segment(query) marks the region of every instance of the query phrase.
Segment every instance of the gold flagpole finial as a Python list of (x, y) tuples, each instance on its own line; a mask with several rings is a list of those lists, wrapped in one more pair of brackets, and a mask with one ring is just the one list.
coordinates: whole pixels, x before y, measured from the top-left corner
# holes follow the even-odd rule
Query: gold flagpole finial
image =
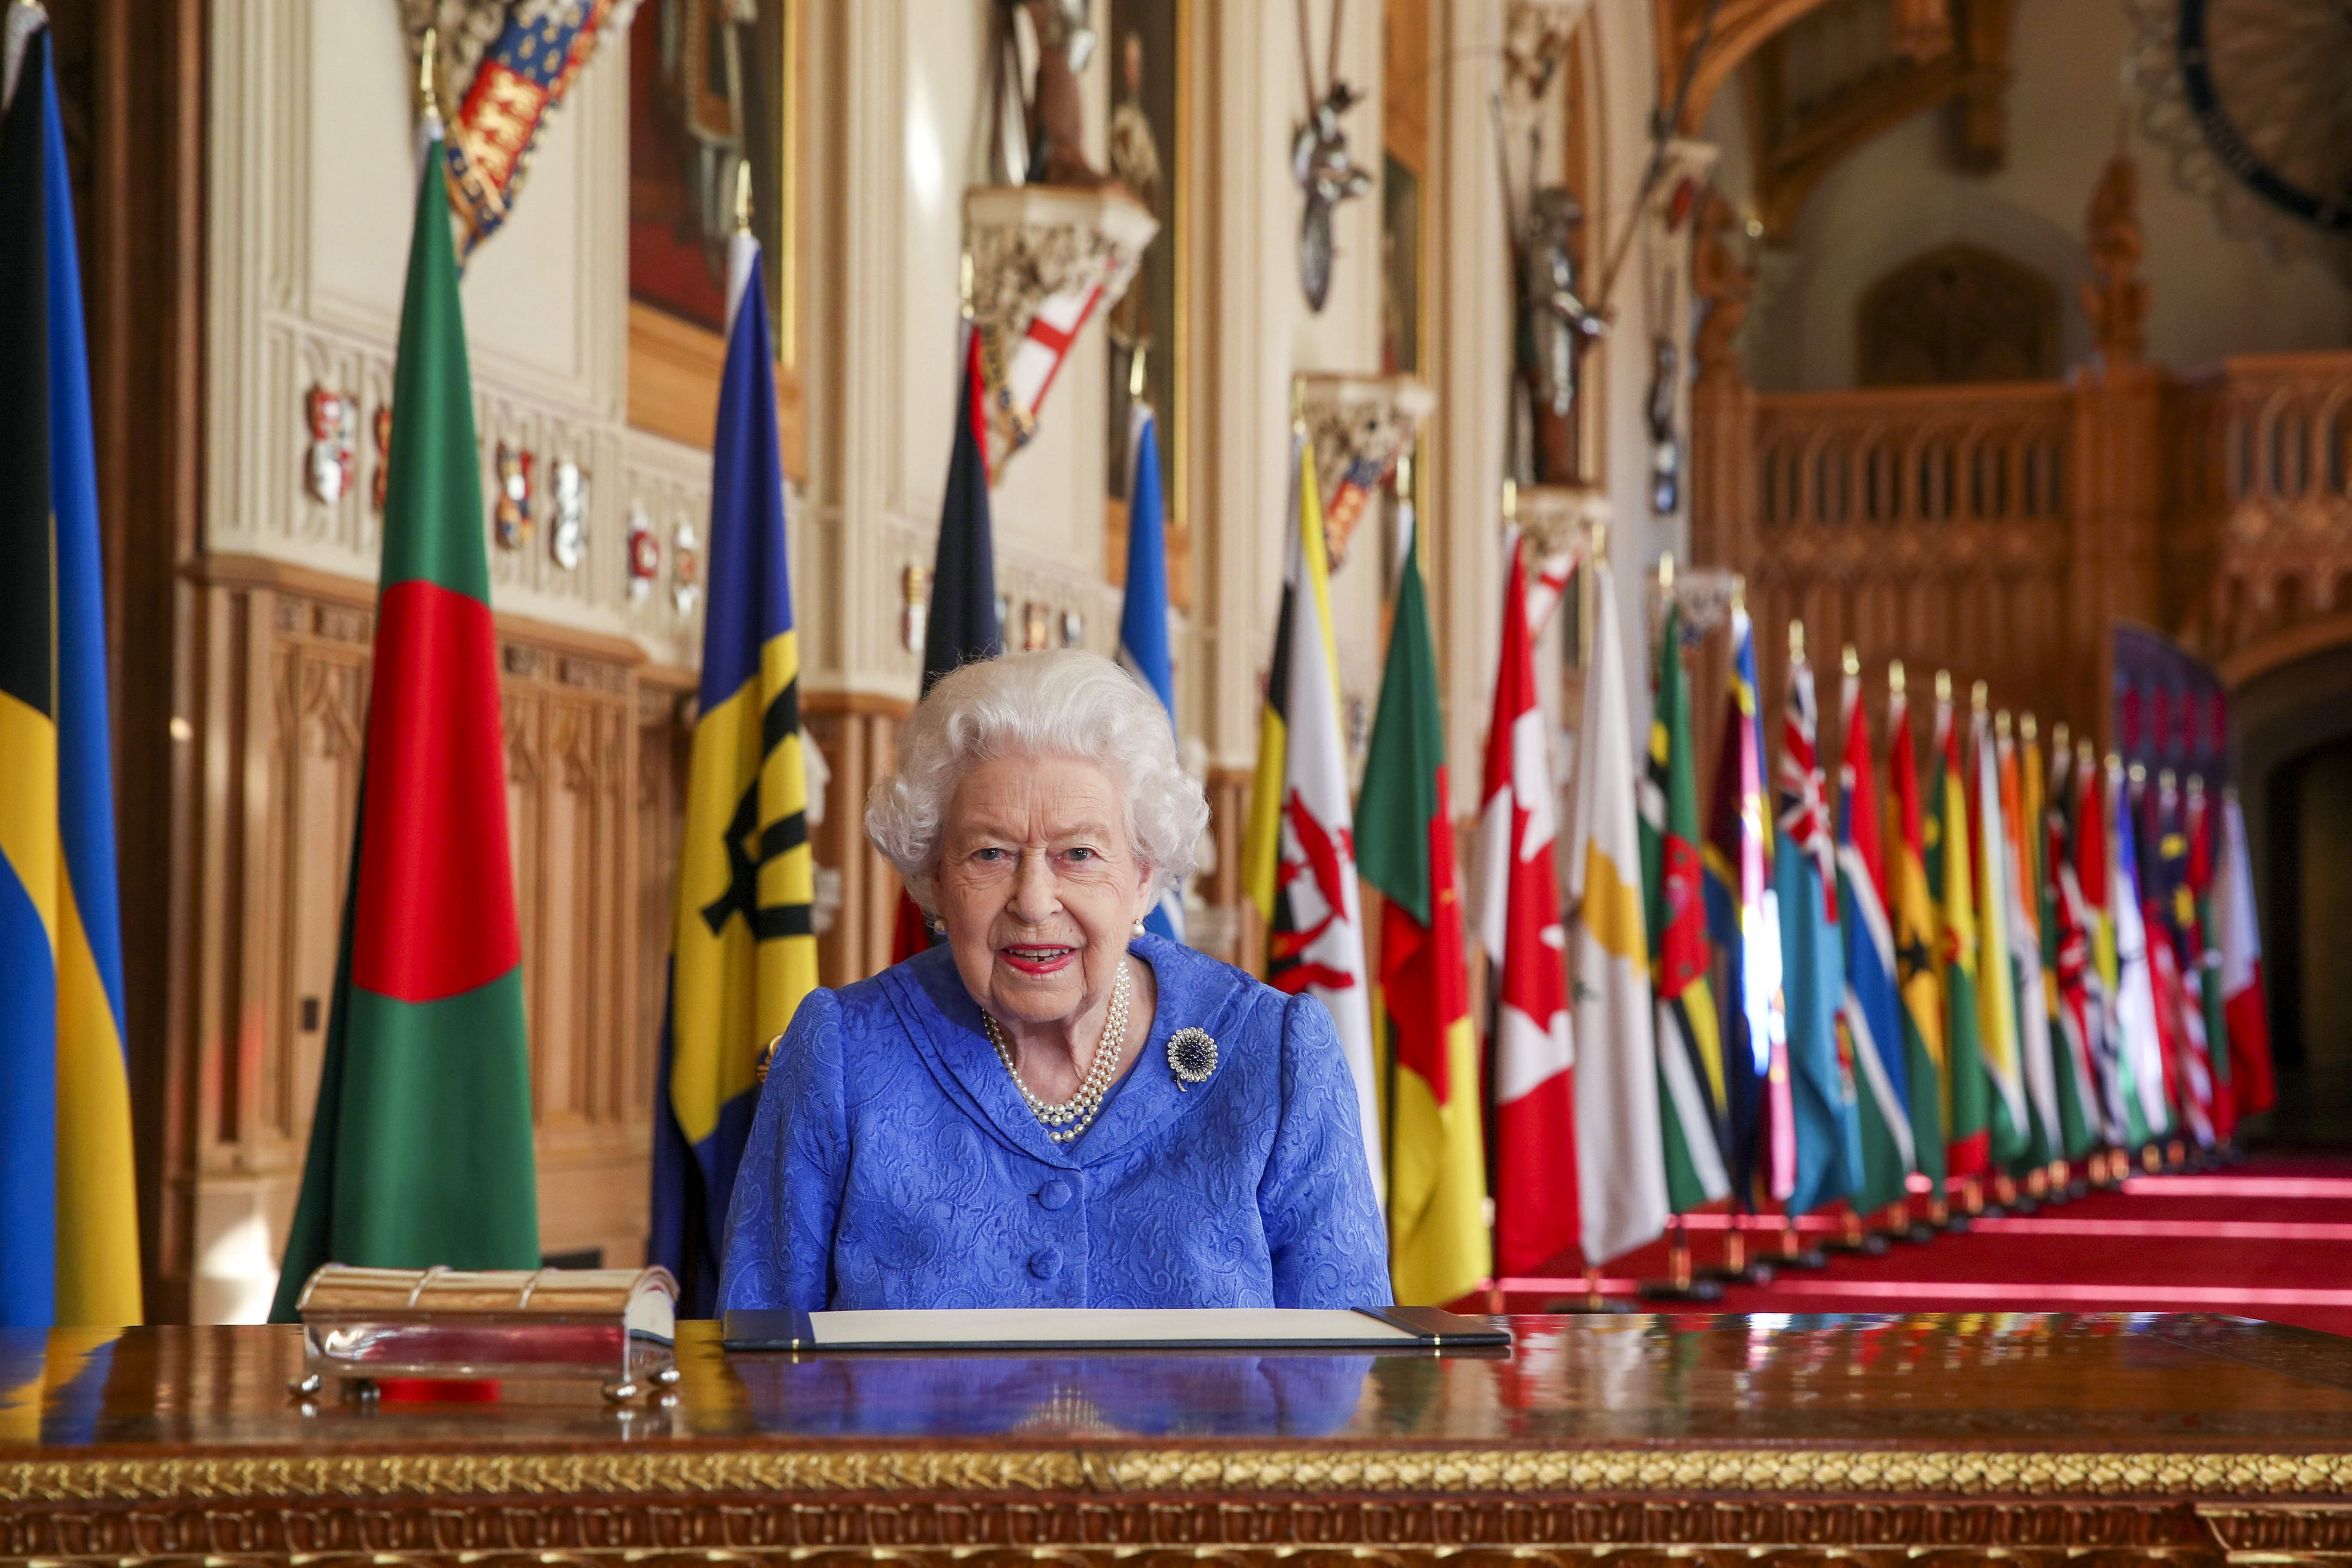
[(1746, 613), (1744, 574), (1737, 574), (1733, 576), (1731, 594), (1731, 605), (1734, 610), (1742, 614)]
[(752, 201), (751, 166), (749, 158), (738, 158), (734, 194), (734, 233), (748, 234), (751, 231)]
[(427, 26), (424, 32), (420, 46), (416, 87), (417, 105), (421, 114), (439, 115), (438, 100), (436, 86), (437, 58), (437, 27)]
[(1505, 522), (1515, 525), (1517, 518), (1517, 495), (1518, 488), (1515, 479), (1505, 478), (1502, 487), (1502, 513)]
[(1591, 555), (1594, 562), (1606, 564), (1608, 559), (1608, 524), (1596, 521), (1591, 525)]
[(1890, 696), (1900, 699), (1906, 696), (1906, 674), (1904, 663), (1900, 658), (1889, 660), (1888, 670), (1888, 682)]
[(1399, 453), (1395, 466), (1393, 489), (1399, 500), (1405, 504), (1412, 504), (1412, 454), (1409, 447)]
[(1861, 664), (1855, 646), (1850, 642), (1844, 645), (1842, 651), (1842, 669), (1847, 677), (1858, 678), (1861, 671)]
[(1995, 731), (1998, 737), (2004, 741), (2011, 738), (2012, 731), (2011, 713), (2006, 710), (2001, 710), (1995, 716)]
[(2161, 769), (2158, 776), (2158, 786), (2160, 790), (2170, 792), (2177, 787), (2177, 779), (2174, 772), (2170, 767)]
[(1792, 661), (1802, 659), (1805, 656), (1805, 629), (1801, 619), (1791, 619), (1788, 628), (1788, 644), (1790, 656)]
[(961, 315), (968, 321), (973, 319), (974, 282), (973, 258), (968, 247), (960, 254), (959, 294)]
[(2021, 740), (2030, 744), (2036, 741), (2038, 732), (2035, 716), (2031, 711), (2021, 714), (2018, 721), (2018, 732)]
[(1659, 589), (1663, 595), (1671, 595), (1675, 581), (1675, 560), (1673, 552), (1669, 550), (1662, 552), (1657, 564), (1657, 579)]
[(2073, 751), (2070, 726), (2063, 721), (2053, 726), (2052, 735), (2052, 747), (2053, 753)]
[(1948, 670), (1940, 669), (1937, 672), (1935, 686), (1937, 701), (1948, 704), (1952, 699), (1952, 682)]
[(1989, 708), (1989, 683), (1980, 679), (1972, 684), (1970, 691), (1970, 702), (1972, 710), (1980, 713), (1985, 712)]

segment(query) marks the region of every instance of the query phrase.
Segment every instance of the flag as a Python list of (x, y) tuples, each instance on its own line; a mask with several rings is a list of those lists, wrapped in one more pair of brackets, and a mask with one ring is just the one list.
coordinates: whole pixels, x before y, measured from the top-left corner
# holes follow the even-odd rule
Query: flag
[(1975, 982), (1981, 1064), (1990, 1089), (1989, 1157), (1996, 1170), (2009, 1170), (2028, 1156), (2032, 1132), (2021, 1059), (2013, 951), (2009, 942), (2011, 868), (1995, 739), (1980, 681), (1976, 690), (1971, 730), (1971, 769), (1967, 805), (1975, 886), (1975, 913), (1980, 945)]
[[(945, 675), (965, 664), (996, 658), (1003, 652), (1003, 627), (997, 608), (992, 531), (985, 392), (979, 332), (967, 323), (963, 332), (961, 377), (927, 615), (922, 696)], [(913, 899), (902, 889), (894, 927), (892, 962), (901, 962), (928, 947), (930, 939)]]
[(2091, 994), (2086, 1006), (2096, 1009), (2096, 1029), (2092, 1037), (2095, 1075), (2099, 1089), (2101, 1133), (2106, 1142), (2116, 1148), (2135, 1147), (2148, 1134), (2140, 1121), (2120, 1015), (2120, 973), (2113, 906), (2115, 879), (2110, 847), (2114, 817), (2106, 789), (2106, 775), (2088, 738), (2076, 741), (2073, 867), (2079, 889), (2090, 951), (2084, 976)]
[(400, 419), (389, 454), (380, 586), (358, 820), (315, 1119), (271, 1318), (289, 1322), (307, 1276), (324, 1261), (387, 1268), (537, 1268), (539, 1253), (528, 1043), (509, 835), (505, 751), (467, 354), (436, 122), (428, 119), (426, 173), (419, 183), (393, 384)]
[(1730, 1189), (1722, 1156), (1728, 1109), (1718, 1022), (1707, 974), (1709, 959), (1698, 845), (1696, 774), (1690, 721), (1690, 683), (1681, 653), (1681, 617), (1669, 599), (1656, 654), (1655, 695), (1646, 766), (1639, 791), (1645, 916), (1655, 1003), (1663, 1152), (1671, 1211), (1681, 1215), (1725, 1196)]
[(2142, 866), (2148, 883), (2142, 892), (2160, 1029), (2166, 1041), (2167, 1080), (2175, 1108), (2200, 1148), (2211, 1148), (2215, 1142), (2213, 1083), (2197, 984), (2201, 963), (2201, 943), (2196, 936), (2193, 894), (2188, 880), (2188, 851), (2178, 778), (2167, 768), (2143, 801), (2150, 860)]
[(2237, 1111), (2221, 976), (2221, 954), (2213, 916), (2214, 816), (2201, 776), (2192, 774), (2187, 783), (2185, 825), (2188, 840), (2188, 889), (2192, 900), (2187, 929), (2188, 946), (2197, 959), (2194, 991), (2211, 1081), (2213, 1133), (2217, 1142), (2226, 1146), (2234, 1140)]
[(2221, 983), (2239, 1110), (2250, 1114), (2273, 1109), (2276, 1100), (2262, 972), (2262, 951), (2252, 869), (2242, 811), (2234, 787), (2222, 793), (2222, 854), (2217, 874), (2220, 889), (2216, 916), (2221, 956)]
[[(2042, 926), (2063, 1155), (2079, 1160), (2098, 1145), (2101, 1132), (2101, 1105), (2095, 1064), (2098, 1037), (2104, 1024), (2103, 1009), (2092, 1000), (2099, 994), (2078, 878), (2072, 864), (2071, 842), (2074, 830), (2071, 782), (2073, 753), (2062, 724), (2053, 734), (2048, 794), (2040, 816), (2042, 851)], [(2042, 796), (2039, 752), (2029, 750), (2026, 758), (2026, 792), (2030, 799)]]
[(1266, 921), (1269, 984), (1289, 994), (1311, 994), (1329, 1009), (1358, 1095), (1359, 1121), (1374, 1193), (1385, 1203), (1372, 1027), (1367, 989), (1358, 873), (1326, 552), (1312, 454), (1302, 435), (1294, 434), (1285, 587), (1267, 689), (1243, 865), (1244, 886)]
[(1917, 1167), (1910, 1119), (1907, 1071), (1894, 937), (1885, 909), (1886, 871), (1872, 752), (1857, 665), (1849, 664), (1841, 692), (1846, 747), (1841, 766), (1838, 830), (1839, 895), (1844, 946), (1843, 1014), (1855, 1069), (1862, 1176), (1853, 1200), (1857, 1209), (1876, 1210), (1905, 1199), (1906, 1176)]
[(9, 988), (0, 1016), (0, 1326), (133, 1325), (142, 1319), (110, 775), (110, 740), (94, 456), (78, 258), (64, 136), (44, 13), (26, 6), (7, 12), (9, 43), (23, 49), (0, 124), (0, 971)]
[(1890, 874), (1891, 909), (1913, 1152), (1916, 1168), (1940, 1194), (1946, 1172), (1945, 1149), (1948, 1135), (1944, 1004), (1935, 957), (1937, 939), (1935, 908), (1929, 897), (1919, 790), (1917, 754), (1898, 664), (1890, 669), (1887, 838), (1892, 849)]
[(1566, 999), (1565, 944), (1555, 867), (1556, 811), (1547, 725), (1540, 705), (1522, 567), (1524, 542), (1515, 531), (1507, 540), (1499, 656), (1482, 785), (1484, 804), (1477, 844), (1479, 923), (1494, 1003), (1490, 1043), (1494, 1120), (1495, 1253), (1499, 1273), (1522, 1276), (1544, 1266), (1577, 1244), (1580, 1232), (1570, 1021)]
[(2117, 972), (2117, 1019), (2126, 1068), (2131, 1079), (2134, 1144), (2165, 1135), (2172, 1125), (2164, 1088), (2164, 1048), (2150, 957), (2150, 941), (2144, 917), (2136, 828), (2130, 792), (2118, 760), (2111, 755), (2106, 764), (2111, 877), (2109, 906), (2114, 923)]
[(2025, 1140), (2016, 1162), (2017, 1173), (2049, 1164), (2062, 1151), (2046, 994), (2042, 979), (2038, 895), (2030, 845), (2040, 830), (2038, 810), (2031, 816), (2009, 714), (2004, 710), (1997, 719), (1995, 749), (2001, 820), (2000, 865), (2005, 902), (2002, 912), (2009, 953), (2018, 1070), (2026, 1099)]
[(775, 395), (760, 244), (746, 231), (730, 244), (730, 329), (714, 439), (704, 645), (672, 915), (669, 993), (660, 1047), (649, 1258), (677, 1276), (687, 1316), (712, 1315), (734, 1181), (758, 1100), (757, 1062), (819, 981), (812, 914), (814, 878)]
[[(1161, 479), (1154, 415), (1149, 405), (1138, 401), (1131, 409), (1129, 445), (1127, 566), (1120, 625), (1119, 662), (1158, 698), (1175, 727), (1175, 705), (1170, 632), (1170, 606)], [(1144, 921), (1147, 930), (1173, 941), (1186, 940), (1183, 889), (1171, 884)]]
[(1731, 668), (1711, 804), (1706, 861), (1709, 934), (1717, 963), (1717, 990), (1727, 999), (1725, 1044), (1730, 1184), (1735, 1203), (1752, 1214), (1762, 1200), (1784, 1200), (1795, 1184), (1793, 1131), (1786, 1057), (1778, 894), (1771, 883), (1771, 858), (1763, 779), (1763, 751), (1753, 626), (1746, 610), (1735, 601), (1730, 616)]
[(1792, 626), (1787, 701), (1778, 774), (1775, 873), (1779, 887), (1788, 1054), (1795, 1128), (1796, 1178), (1787, 1212), (1796, 1215), (1849, 1196), (1863, 1184), (1863, 1160), (1851, 1046), (1839, 1024), (1845, 989), (1835, 866), (1824, 783), (1816, 748), (1817, 722), (1813, 676), (1801, 650), (1801, 626)]
[(1393, 1289), (1400, 1303), (1442, 1305), (1467, 1293), (1494, 1272), (1485, 1207), (1486, 1193), (1477, 1044), (1469, 1012), (1465, 937), (1436, 666), (1415, 539), (1412, 539), (1401, 564), (1382, 684), (1370, 741), (1359, 815), (1361, 877), (1383, 894), (1380, 969), (1381, 1010), (1390, 1062), (1389, 1211)]
[(1571, 921), (1569, 935), (1573, 1038), (1579, 1043), (1575, 1105), (1581, 1245), (1586, 1263), (1594, 1268), (1660, 1236), (1670, 1212), (1661, 1138), (1655, 1042), (1645, 925), (1639, 879), (1640, 848), (1634, 793), (1636, 766), (1614, 583), (1605, 561), (1595, 560), (1594, 622), (1580, 727), (1568, 881)]
[(1931, 814), (1926, 827), (1928, 877), (1938, 911), (1937, 971), (1946, 1002), (1947, 1170), (1951, 1177), (1968, 1178), (1984, 1173), (1990, 1163), (1990, 1086), (1982, 1061), (1978, 982), (1980, 958), (1965, 781), (1958, 729), (1948, 694), (1948, 679), (1939, 671), (1935, 718), (1937, 763)]

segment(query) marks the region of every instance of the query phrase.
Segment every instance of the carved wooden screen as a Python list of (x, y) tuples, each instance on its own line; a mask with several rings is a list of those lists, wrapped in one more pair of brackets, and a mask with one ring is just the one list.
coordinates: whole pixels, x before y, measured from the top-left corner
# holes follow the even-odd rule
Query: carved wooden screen
[(1897, 268), (1866, 290), (1858, 310), (1856, 381), (1863, 387), (1969, 384), (2053, 379), (2058, 374), (2060, 355), (2058, 297), (2052, 281), (2022, 264), (1973, 245), (1958, 242), (1933, 249)]

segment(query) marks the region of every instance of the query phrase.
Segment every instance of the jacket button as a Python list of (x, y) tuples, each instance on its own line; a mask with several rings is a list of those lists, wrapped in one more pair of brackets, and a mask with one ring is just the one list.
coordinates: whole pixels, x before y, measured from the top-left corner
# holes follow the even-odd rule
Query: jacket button
[(1036, 1194), (1037, 1200), (1047, 1211), (1057, 1211), (1066, 1206), (1071, 1200), (1072, 1193), (1069, 1184), (1056, 1177), (1046, 1182)]
[(1028, 1261), (1028, 1269), (1033, 1276), (1041, 1280), (1048, 1280), (1057, 1277), (1062, 1266), (1062, 1255), (1058, 1247), (1047, 1247), (1034, 1253)]

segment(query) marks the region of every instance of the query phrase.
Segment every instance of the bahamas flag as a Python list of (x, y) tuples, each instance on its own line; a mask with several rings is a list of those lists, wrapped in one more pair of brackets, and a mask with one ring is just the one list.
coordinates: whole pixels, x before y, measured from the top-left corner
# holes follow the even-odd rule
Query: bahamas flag
[[(1154, 693), (1175, 723), (1163, 497), (1154, 416), (1149, 405), (1137, 403), (1130, 419), (1127, 563), (1119, 640), (1119, 662)], [(1172, 886), (1163, 891), (1157, 906), (1145, 917), (1145, 926), (1154, 933), (1180, 942), (1186, 940), (1182, 889)]]
[(401, 418), (389, 456), (383, 549), (361, 798), (315, 1118), (271, 1318), (289, 1322), (307, 1277), (327, 1260), (384, 1268), (529, 1268), (540, 1265), (530, 1085), (519, 928), (511, 877), (505, 752), (470, 375), (436, 118), (428, 116), (398, 338), (394, 398)]
[(730, 325), (714, 445), (708, 604), (700, 687), (673, 910), (669, 1003), (661, 1040), (650, 1258), (678, 1277), (686, 1316), (711, 1316), (731, 1190), (756, 1104), (759, 1058), (818, 982), (812, 911), (814, 883), (773, 373), (759, 244), (739, 231), (730, 253)]
[(6, 26), (25, 47), (0, 126), (0, 986), (7, 998), (0, 1009), (0, 1326), (138, 1323), (142, 1309), (126, 1067), (95, 475), (79, 275), (63, 132), (41, 12), (12, 7)]

